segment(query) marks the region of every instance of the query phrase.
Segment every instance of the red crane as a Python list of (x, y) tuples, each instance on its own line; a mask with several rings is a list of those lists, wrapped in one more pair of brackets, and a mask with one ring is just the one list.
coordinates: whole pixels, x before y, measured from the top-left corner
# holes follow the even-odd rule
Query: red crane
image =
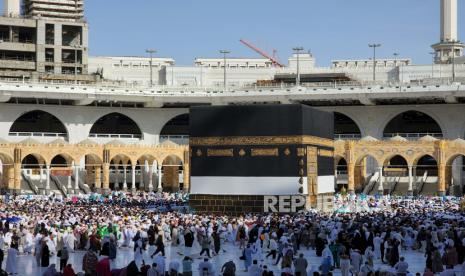
[(257, 53), (266, 58), (270, 60), (274, 66), (281, 67), (281, 68), (285, 66), (279, 62), (275, 56), (276, 56), (275, 51), (273, 56), (271, 56), (259, 48), (255, 46), (249, 42), (243, 39), (241, 39), (240, 42)]

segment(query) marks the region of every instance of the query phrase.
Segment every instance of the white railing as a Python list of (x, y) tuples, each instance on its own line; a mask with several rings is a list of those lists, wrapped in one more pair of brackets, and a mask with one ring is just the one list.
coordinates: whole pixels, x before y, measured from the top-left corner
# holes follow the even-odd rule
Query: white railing
[(161, 135), (160, 138), (160, 143), (162, 143), (166, 141), (171, 141), (179, 145), (184, 145), (189, 144), (189, 135)]
[(123, 139), (142, 139), (142, 135), (140, 134), (100, 134), (92, 133), (88, 135), (91, 138), (106, 138)]
[[(186, 91), (192, 91), (196, 92), (203, 91), (212, 91), (227, 92), (255, 90), (267, 89), (268, 90), (278, 89), (305, 88), (326, 88), (331, 89), (355, 87), (356, 88), (363, 88), (380, 87), (387, 88), (391, 87), (400, 88), (407, 88), (419, 86), (444, 85), (449, 85), (453, 83), (452, 79), (444, 78), (437, 78), (407, 83), (394, 82), (370, 81), (327, 82), (305, 83), (297, 87), (295, 84), (278, 83), (260, 84), (253, 84), (229, 85), (226, 89), (221, 85), (212, 85), (208, 86), (196, 85), (149, 85), (138, 83), (132, 83), (121, 81), (102, 81), (90, 84), (85, 82), (77, 82), (74, 80), (35, 80), (24, 78), (21, 81), (16, 78), (0, 78), (0, 82), (7, 83), (25, 84), (60, 85), (79, 87), (99, 88), (104, 89), (129, 89), (138, 90), (142, 92), (146, 91), (159, 92)], [(457, 79), (455, 83), (461, 83)]]
[(425, 136), (431, 136), (438, 139), (444, 138), (442, 133), (431, 133), (425, 132), (427, 133), (384, 133), (384, 138), (387, 139), (397, 136), (399, 136), (405, 138), (409, 140), (416, 140), (421, 138)]
[(335, 140), (357, 140), (362, 138), (361, 135), (362, 134), (335, 134), (334, 137)]
[(20, 137), (58, 137), (66, 138), (68, 134), (64, 133), (60, 133), (42, 132), (11, 132), (10, 131), (9, 136)]

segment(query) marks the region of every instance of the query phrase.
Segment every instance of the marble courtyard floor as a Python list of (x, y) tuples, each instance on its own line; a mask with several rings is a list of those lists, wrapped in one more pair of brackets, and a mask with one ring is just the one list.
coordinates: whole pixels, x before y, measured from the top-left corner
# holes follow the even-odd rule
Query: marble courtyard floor
[[(244, 270), (244, 263), (239, 259), (241, 252), (237, 246), (233, 246), (231, 243), (221, 244), (225, 252), (222, 250), (219, 255), (212, 258), (211, 261), (214, 265), (218, 276), (222, 265), (229, 260), (233, 260), (236, 264), (238, 271), (237, 275), (248, 275)], [(18, 275), (42, 275), (46, 268), (37, 268), (35, 258), (31, 255), (22, 255), (18, 257)], [(409, 265), (410, 272), (414, 274), (418, 272), (423, 274), (425, 263), (425, 258), (422, 253), (415, 251), (403, 251), (400, 255), (405, 257)], [(132, 248), (119, 248), (116, 259), (112, 264), (112, 269), (125, 267), (129, 262), (133, 260), (134, 253)], [(166, 267), (173, 259), (182, 262), (184, 246), (172, 246), (166, 245)], [(82, 261), (85, 251), (77, 251), (70, 254), (69, 263), (73, 264), (76, 273), (82, 271)], [(301, 250), (309, 262), (310, 266), (317, 268), (321, 262), (321, 258), (316, 256), (314, 250)], [(199, 256), (200, 249), (197, 243), (193, 248), (191, 257), (194, 259), (193, 269), (194, 275), (198, 275), (197, 266), (204, 259)], [(280, 266), (274, 266), (271, 258), (258, 261), (265, 264), (275, 272), (275, 275), (280, 275)], [(144, 259), (147, 264), (152, 264), (150, 256), (154, 249), (149, 247), (149, 250), (144, 252)], [(60, 264), (57, 260), (56, 256), (52, 256), (50, 264)], [(375, 261), (375, 269), (379, 268), (384, 265), (379, 261)], [(334, 270), (334, 275), (340, 275), (340, 270)], [(461, 273), (461, 267), (457, 266), (456, 271)], [(5, 267), (6, 259), (6, 255), (2, 266)]]

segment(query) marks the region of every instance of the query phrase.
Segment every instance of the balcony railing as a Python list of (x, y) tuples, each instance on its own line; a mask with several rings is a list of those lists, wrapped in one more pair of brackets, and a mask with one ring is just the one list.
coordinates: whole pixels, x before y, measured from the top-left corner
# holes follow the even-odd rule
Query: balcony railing
[(160, 138), (160, 143), (162, 143), (166, 141), (171, 141), (179, 145), (185, 145), (189, 144), (189, 136), (187, 135), (161, 135)]
[(91, 138), (105, 138), (122, 139), (142, 139), (142, 135), (140, 134), (100, 134), (92, 133), (88, 135)]
[(389, 139), (393, 137), (398, 136), (405, 138), (408, 140), (417, 140), (423, 137), (427, 136), (431, 136), (438, 139), (442, 139), (443, 138), (443, 134), (441, 133), (430, 133), (426, 132), (424, 133), (384, 133), (383, 138), (385, 139)]
[(82, 86), (89, 87), (96, 87), (104, 89), (133, 89), (139, 92), (166, 93), (173, 93), (177, 92), (184, 93), (219, 93), (228, 92), (230, 93), (255, 91), (262, 92), (272, 92), (285, 89), (291, 91), (290, 88), (315, 89), (338, 89), (375, 88), (383, 89), (390, 88), (400, 89), (403, 88), (409, 89), (415, 87), (420, 87), (424, 88), (433, 87), (436, 89), (442, 85), (458, 85), (459, 81), (454, 82), (450, 79), (446, 78), (437, 78), (426, 81), (420, 81), (407, 83), (389, 82), (371, 82), (367, 81), (361, 82), (334, 82), (336, 83), (327, 82), (303, 84), (299, 87), (294, 84), (253, 84), (229, 85), (224, 92), (223, 85), (213, 85), (209, 86), (195, 85), (159, 85), (149, 86), (143, 83), (134, 83), (122, 81), (104, 81), (93, 84), (85, 84), (77, 85), (74, 81), (52, 80), (29, 80), (21, 81), (11, 78), (0, 78), (0, 82), (11, 83), (45, 84), (58, 85)]
[(335, 134), (334, 137), (335, 140), (358, 140), (362, 138), (361, 135), (362, 134)]
[(42, 132), (11, 132), (10, 131), (9, 136), (18, 137), (55, 137), (60, 138), (58, 137), (66, 138), (68, 134), (64, 133), (60, 133)]

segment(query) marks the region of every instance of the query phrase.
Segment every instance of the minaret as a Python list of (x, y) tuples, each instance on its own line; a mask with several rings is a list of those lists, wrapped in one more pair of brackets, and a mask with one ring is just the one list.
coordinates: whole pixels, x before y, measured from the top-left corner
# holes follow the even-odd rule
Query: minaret
[(436, 51), (436, 63), (450, 63), (456, 57), (462, 56), (463, 50), (465, 45), (458, 40), (457, 15), (457, 0), (441, 0), (441, 7), (440, 42), (431, 46)]

